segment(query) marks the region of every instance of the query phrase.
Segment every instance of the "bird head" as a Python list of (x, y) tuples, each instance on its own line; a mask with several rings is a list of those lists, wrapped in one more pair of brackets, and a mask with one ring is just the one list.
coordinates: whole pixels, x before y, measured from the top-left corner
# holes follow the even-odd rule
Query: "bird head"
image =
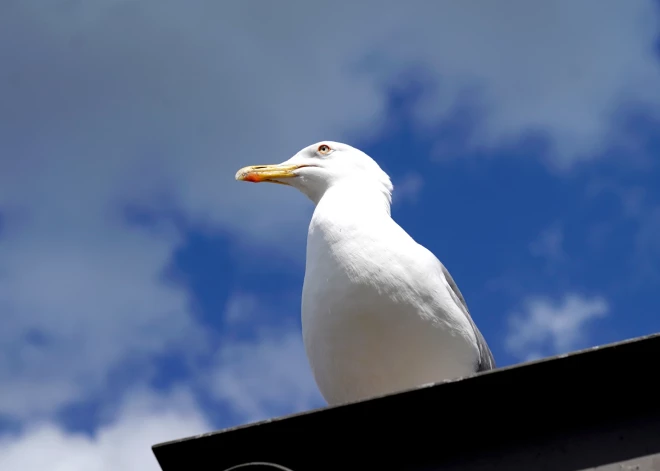
[(364, 188), (380, 190), (391, 200), (392, 185), (389, 177), (372, 158), (358, 149), (346, 144), (330, 141), (322, 141), (304, 148), (289, 159), (279, 164), (257, 165), (242, 168), (236, 174), (236, 179), (240, 181), (277, 183), (295, 187), (317, 204), (326, 191), (333, 186), (342, 184), (359, 185)]

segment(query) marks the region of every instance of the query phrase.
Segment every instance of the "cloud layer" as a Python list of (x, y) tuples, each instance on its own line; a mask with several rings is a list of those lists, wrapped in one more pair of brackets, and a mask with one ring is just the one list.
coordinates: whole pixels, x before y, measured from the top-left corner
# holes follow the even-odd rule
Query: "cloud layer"
[[(438, 156), (455, 149), (501, 149), (538, 134), (548, 140), (547, 162), (556, 169), (593, 159), (612, 146), (626, 146), (629, 138), (613, 125), (629, 109), (657, 116), (660, 84), (654, 50), (658, 29), (657, 6), (650, 0), (533, 3), (511, 0), (492, 6), (471, 0), (453, 4), (411, 1), (385, 10), (375, 1), (343, 6), (333, 2), (268, 4), (157, 0), (73, 0), (48, 3), (8, 0), (0, 5), (0, 307), (3, 328), (0, 332), (0, 415), (19, 419), (49, 417), (63, 406), (102, 391), (113, 371), (129, 364), (146, 365), (163, 351), (185, 355), (206, 343), (205, 326), (191, 310), (191, 292), (164, 276), (184, 235), (169, 217), (174, 214), (194, 226), (225, 232), (247, 244), (283, 248), (303, 241), (310, 206), (303, 196), (284, 188), (235, 184), (233, 174), (242, 165), (282, 161), (309, 143), (326, 138), (368, 142), (379, 137), (388, 113), (390, 89), (411, 79), (425, 84), (424, 98), (413, 108), (416, 125), (431, 135), (462, 107), (470, 109), (471, 131), (459, 143), (436, 142)], [(298, 383), (303, 359), (293, 334), (285, 333), (279, 339), (268, 333), (256, 349), (242, 341), (220, 345), (212, 389), (217, 397), (231, 402), (247, 417), (259, 417), (285, 406), (273, 394), (289, 395), (297, 408), (315, 403), (315, 390), (309, 382)], [(177, 427), (176, 436), (207, 426), (194, 408), (184, 417), (165, 418), (141, 411), (127, 413), (93, 439), (71, 436), (55, 425), (37, 427), (6, 443), (10, 470), (36, 445), (76, 451), (82, 462), (57, 461), (63, 469), (103, 469), (104, 446), (123, 446), (121, 434), (147, 427)], [(532, 301), (515, 327), (524, 333), (509, 342), (516, 352), (572, 348), (583, 323), (608, 311), (605, 301), (568, 297), (558, 307), (544, 300)], [(281, 389), (254, 400), (243, 395), (256, 384), (234, 384), (246, 367), (282, 377)], [(410, 198), (422, 187), (413, 175), (407, 182)], [(127, 207), (149, 216), (149, 224), (128, 216)]]
[(587, 339), (587, 329), (594, 320), (601, 318), (608, 314), (609, 306), (606, 300), (601, 297), (589, 298), (579, 294), (571, 293), (565, 295), (561, 300), (556, 301), (543, 297), (532, 297), (526, 301), (524, 313), (512, 313), (509, 318), (509, 327), (506, 343), (507, 349), (519, 359), (527, 361), (550, 355), (568, 352), (584, 346)]
[(209, 388), (215, 398), (224, 401), (246, 422), (252, 422), (305, 410), (326, 405), (318, 390), (311, 373), (300, 334), (297, 329), (283, 330), (272, 332), (263, 332), (257, 340), (230, 343), (220, 348), (216, 357), (215, 368), (209, 372)]
[(119, 469), (128, 470), (160, 471), (159, 466), (152, 453), (151, 446), (158, 443), (214, 430), (184, 388), (167, 395), (158, 395), (145, 391), (138, 392), (122, 408), (113, 420), (99, 428), (93, 436), (69, 432), (59, 426), (49, 423), (40, 423), (30, 427), (20, 435), (0, 437), (0, 469), (7, 470), (36, 471), (47, 469), (55, 471), (113, 471)]

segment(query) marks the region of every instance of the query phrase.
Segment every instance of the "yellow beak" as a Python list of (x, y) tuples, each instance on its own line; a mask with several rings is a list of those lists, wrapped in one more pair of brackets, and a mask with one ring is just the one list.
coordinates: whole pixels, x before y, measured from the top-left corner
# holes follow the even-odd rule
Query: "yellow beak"
[(293, 172), (303, 165), (257, 165), (255, 166), (248, 166), (240, 169), (236, 174), (235, 178), (239, 181), (247, 181), (256, 183), (261, 182), (268, 182), (284, 184), (287, 183), (276, 181), (278, 179), (291, 178), (297, 175)]

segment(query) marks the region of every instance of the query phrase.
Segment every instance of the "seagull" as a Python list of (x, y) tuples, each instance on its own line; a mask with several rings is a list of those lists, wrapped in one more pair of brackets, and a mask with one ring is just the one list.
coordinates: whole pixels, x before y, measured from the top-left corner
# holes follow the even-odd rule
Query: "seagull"
[(305, 272), (301, 303), (302, 333), (306, 352), (316, 384), (329, 406), (359, 401), (416, 388), (423, 385), (461, 378), (496, 368), (494, 358), (483, 336), (472, 319), (464, 298), (448, 270), (433, 253), (418, 243), (391, 218), (391, 207), (393, 186), (389, 177), (371, 157), (351, 145), (330, 141), (323, 141), (304, 148), (282, 164), (248, 166), (239, 170), (235, 177), (238, 181), (275, 183), (295, 187), (316, 204), (308, 230)]

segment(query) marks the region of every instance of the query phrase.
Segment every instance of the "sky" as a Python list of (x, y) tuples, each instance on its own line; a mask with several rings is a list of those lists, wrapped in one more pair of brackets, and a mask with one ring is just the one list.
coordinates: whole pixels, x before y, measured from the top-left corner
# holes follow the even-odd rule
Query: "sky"
[(660, 280), (660, 46), (660, 4), (652, 0), (525, 0), (383, 3), (367, 0), (354, 4), (327, 1), (241, 2), (150, 0), (2, 0), (0, 8), (0, 469), (70, 471), (159, 470), (150, 448), (155, 443), (325, 406), (310, 373), (300, 337), (300, 305), (307, 227), (314, 205), (291, 187), (235, 182), (234, 172), (245, 165), (282, 162), (306, 146), (325, 139), (346, 142), (369, 153), (394, 180), (393, 219), (434, 254), (451, 270), (500, 367), (660, 331), (657, 287)]

